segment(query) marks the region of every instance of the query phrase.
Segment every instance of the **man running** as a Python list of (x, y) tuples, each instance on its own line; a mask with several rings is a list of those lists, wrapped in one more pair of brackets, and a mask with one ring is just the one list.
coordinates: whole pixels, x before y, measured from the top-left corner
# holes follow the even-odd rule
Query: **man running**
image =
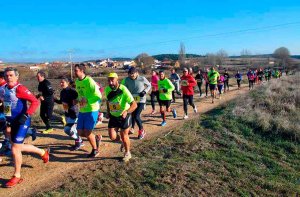
[(127, 162), (131, 159), (130, 146), (129, 132), (131, 125), (132, 118), (131, 114), (137, 109), (137, 104), (134, 99), (132, 95), (126, 87), (118, 82), (118, 75), (115, 73), (110, 73), (108, 76), (108, 85), (105, 89), (105, 93), (107, 100), (107, 118), (109, 118), (108, 129), (109, 135), (111, 140), (115, 141), (119, 140), (118, 138), (117, 131), (119, 130), (121, 135), (122, 145), (125, 149), (125, 153), (123, 159), (123, 161)]
[(160, 71), (159, 73), (159, 77), (160, 79), (158, 82), (159, 96), (159, 100), (160, 110), (161, 116), (163, 120), (161, 124), (161, 126), (165, 126), (166, 124), (166, 116), (163, 106), (166, 106), (166, 112), (172, 112), (174, 118), (178, 117), (177, 116), (176, 110), (174, 109), (171, 110), (170, 105), (171, 105), (172, 97), (172, 90), (173, 92), (175, 88), (171, 81), (165, 77), (165, 75), (164, 71)]
[(208, 78), (210, 90), (211, 91), (212, 103), (214, 103), (214, 100), (216, 96), (217, 84), (218, 80), (220, 76), (220, 74), (216, 71), (214, 67), (211, 67), (210, 71), (208, 73)]
[[(13, 187), (23, 181), (21, 178), (22, 152), (26, 152), (33, 153), (40, 155), (44, 163), (49, 162), (49, 150), (40, 149), (32, 145), (28, 144), (23, 144), (27, 131), (30, 126), (31, 122), (31, 116), (37, 109), (39, 105), (38, 101), (35, 97), (26, 87), (22, 85), (18, 82), (19, 74), (17, 69), (9, 67), (5, 69), (5, 75), (7, 83), (5, 88), (4, 99), (4, 111), (8, 124), (11, 128), (12, 151), (14, 163), (14, 172), (13, 177), (4, 185), (7, 187)], [(31, 102), (28, 109), (27, 105), (27, 101)]]
[(55, 98), (54, 101), (59, 104), (63, 104), (64, 113), (66, 120), (66, 124), (64, 128), (64, 132), (73, 139), (75, 140), (75, 143), (71, 150), (76, 150), (80, 149), (80, 147), (84, 145), (80, 136), (78, 136), (77, 130), (76, 128), (77, 124), (78, 108), (76, 102), (77, 97), (78, 99), (78, 94), (75, 89), (71, 88), (70, 85), (70, 80), (67, 78), (62, 78), (60, 82), (60, 85), (62, 89), (60, 93), (60, 97), (59, 99)]
[(155, 105), (154, 100), (156, 96), (157, 102), (159, 102), (159, 97), (158, 84), (159, 76), (158, 78), (158, 73), (156, 71), (152, 71), (151, 84), (152, 90), (150, 95), (151, 99), (151, 103), (152, 109), (151, 115), (154, 115), (156, 111), (155, 110)]
[(262, 69), (263, 68), (260, 68), (257, 73), (258, 77), (258, 84), (261, 84), (263, 80), (263, 77), (264, 73)]
[(180, 85), (179, 87), (180, 83), (180, 76), (176, 73), (175, 69), (172, 69), (171, 72), (170, 79), (173, 84), (175, 88), (172, 92), (172, 101), (174, 104), (176, 100), (175, 96), (175, 92), (177, 95), (181, 95), (181, 92), (179, 91)]
[(197, 80), (197, 85), (199, 89), (200, 95), (201, 98), (202, 94), (202, 88), (203, 80), (204, 78), (201, 70), (199, 68), (197, 75), (195, 77), (196, 82)]
[(184, 68), (183, 70), (183, 74), (181, 78), (181, 88), (183, 95), (183, 101), (184, 115), (184, 119), (187, 119), (188, 117), (188, 107), (187, 109), (188, 104), (193, 107), (194, 112), (197, 113), (197, 109), (193, 101), (194, 90), (194, 86), (196, 86), (196, 81), (189, 73), (187, 68)]
[(223, 75), (224, 77), (224, 94), (226, 91), (226, 87), (228, 92), (229, 90), (229, 80), (230, 76), (227, 70), (226, 69)]
[(77, 131), (79, 136), (87, 138), (92, 147), (92, 152), (86, 157), (93, 158), (99, 155), (99, 146), (102, 136), (98, 135), (95, 136), (92, 132), (97, 122), (98, 118), (98, 113), (100, 105), (99, 101), (102, 97), (98, 86), (94, 80), (89, 76), (86, 75), (85, 70), (86, 68), (84, 64), (75, 64), (75, 74), (78, 78), (75, 82), (76, 86), (76, 90), (78, 94), (78, 98), (77, 100), (80, 105), (80, 108), (77, 123)]
[(40, 116), (42, 120), (46, 126), (46, 130), (45, 130), (41, 133), (47, 134), (52, 132), (54, 130), (53, 129), (50, 122), (52, 117), (54, 104), (54, 96), (53, 98), (54, 91), (50, 82), (46, 78), (46, 73), (43, 71), (39, 71), (36, 76), (38, 81), (39, 81), (38, 90), (41, 93), (37, 95), (37, 98), (41, 101), (40, 112)]
[(138, 139), (143, 139), (146, 133), (143, 127), (141, 117), (141, 113), (145, 106), (146, 102), (146, 94), (150, 91), (151, 87), (150, 83), (146, 78), (139, 75), (137, 70), (135, 67), (131, 67), (128, 72), (128, 77), (124, 79), (123, 78), (122, 84), (125, 85), (132, 95), (137, 104), (137, 109), (134, 110), (132, 114), (132, 127), (130, 131), (130, 134), (134, 133), (135, 122), (137, 124), (139, 128), (138, 135)]
[(235, 76), (235, 77), (237, 81), (238, 89), (240, 89), (242, 79), (242, 75), (238, 70)]

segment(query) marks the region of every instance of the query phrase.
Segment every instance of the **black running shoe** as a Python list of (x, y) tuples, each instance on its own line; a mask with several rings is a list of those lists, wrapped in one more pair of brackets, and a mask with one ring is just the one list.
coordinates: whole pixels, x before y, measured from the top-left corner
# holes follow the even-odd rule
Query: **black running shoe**
[(88, 156), (87, 154), (87, 158), (94, 158), (98, 156), (99, 155), (99, 151), (95, 149), (94, 148)]

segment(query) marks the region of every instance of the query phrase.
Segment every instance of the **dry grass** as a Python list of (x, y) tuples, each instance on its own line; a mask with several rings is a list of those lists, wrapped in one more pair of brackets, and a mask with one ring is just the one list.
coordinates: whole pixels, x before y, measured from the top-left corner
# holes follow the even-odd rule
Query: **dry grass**
[(286, 77), (276, 80), (272, 80), (271, 82), (260, 87), (256, 90), (250, 93), (250, 96), (246, 97), (247, 96), (243, 97), (234, 109), (234, 113), (243, 119), (247, 122), (252, 124), (252, 126), (257, 128), (264, 132), (266, 132), (277, 135), (281, 135), (298, 141), (300, 140), (300, 89), (299, 87), (300, 83), (300, 74), (296, 72), (296, 74), (292, 76)]

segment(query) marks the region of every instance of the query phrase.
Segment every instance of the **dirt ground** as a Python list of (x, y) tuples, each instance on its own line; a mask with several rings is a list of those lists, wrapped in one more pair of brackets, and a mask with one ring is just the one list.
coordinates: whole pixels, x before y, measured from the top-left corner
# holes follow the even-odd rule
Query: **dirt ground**
[[(33, 144), (41, 148), (46, 148), (50, 145), (51, 151), (50, 162), (46, 164), (43, 163), (40, 157), (36, 155), (27, 154), (23, 154), (22, 177), (24, 180), (21, 184), (9, 189), (5, 188), (0, 188), (0, 196), (30, 196), (38, 192), (59, 186), (63, 183), (65, 177), (71, 176), (77, 176), (71, 173), (81, 168), (84, 168), (90, 165), (94, 165), (100, 160), (108, 159), (121, 160), (123, 153), (119, 152), (120, 144), (111, 142), (108, 136), (107, 129), (107, 119), (104, 123), (97, 127), (94, 132), (103, 135), (103, 140), (100, 147), (100, 156), (92, 159), (87, 159), (86, 156), (90, 151), (91, 147), (87, 141), (85, 141), (85, 146), (78, 151), (69, 151), (74, 142), (63, 132), (63, 128), (61, 124), (57, 123), (55, 131), (50, 134), (44, 134), (38, 133), (38, 137), (33, 143), (30, 138), (25, 141), (26, 143)], [(171, 105), (177, 109), (178, 117), (174, 120), (170, 112), (167, 117), (167, 124), (164, 128), (160, 126), (161, 120), (160, 114), (150, 115), (151, 110), (151, 106), (147, 105), (146, 109), (142, 114), (143, 123), (146, 131), (146, 137), (142, 140), (137, 140), (137, 131), (131, 136), (132, 148), (138, 145), (144, 141), (170, 131), (175, 128), (180, 126), (184, 123), (183, 114), (182, 99), (178, 98), (177, 99), (176, 103)], [(214, 108), (240, 96), (248, 92), (248, 87), (244, 84), (241, 90), (237, 90), (236, 86), (231, 87), (231, 90), (222, 95), (222, 99), (217, 99), (213, 105), (211, 102), (211, 98), (200, 97), (197, 92), (195, 96), (195, 103), (198, 109), (198, 114), (194, 113), (191, 107), (189, 107), (189, 120), (197, 117), (201, 114), (209, 111)], [(13, 165), (11, 159), (7, 157), (3, 157), (3, 160), (0, 164), (1, 168), (0, 173), (0, 184), (4, 185), (4, 184), (11, 176), (13, 172)], [(156, 104), (156, 111), (160, 110)]]

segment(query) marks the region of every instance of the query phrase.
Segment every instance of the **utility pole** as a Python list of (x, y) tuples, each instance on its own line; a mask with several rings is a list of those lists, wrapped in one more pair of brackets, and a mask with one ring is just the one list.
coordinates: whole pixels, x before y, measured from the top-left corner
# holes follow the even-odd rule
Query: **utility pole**
[(72, 60), (73, 50), (71, 49), (68, 51), (69, 55), (70, 66), (71, 74), (71, 80), (73, 80), (73, 71), (72, 66), (73, 68)]

